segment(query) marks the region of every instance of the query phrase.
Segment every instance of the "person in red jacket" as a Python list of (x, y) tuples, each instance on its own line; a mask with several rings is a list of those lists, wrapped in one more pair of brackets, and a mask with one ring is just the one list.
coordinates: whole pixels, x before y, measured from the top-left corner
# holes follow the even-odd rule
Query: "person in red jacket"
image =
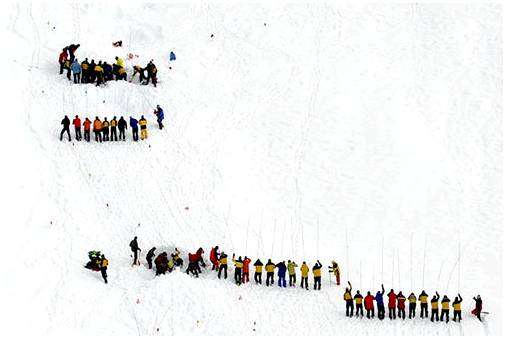
[(219, 266), (219, 259), (218, 261), (219, 256), (218, 251), (219, 247), (217, 246), (216, 246), (212, 248), (210, 252), (210, 256), (209, 258), (213, 266), (212, 265), (212, 270), (218, 270)]
[(396, 317), (396, 304), (397, 296), (394, 292), (392, 288), (391, 290), (387, 295), (389, 299), (388, 300), (389, 318), (391, 319), (395, 319)]
[(406, 298), (402, 293), (402, 291), (400, 291), (397, 296), (397, 300), (398, 316), (400, 318), (405, 319), (405, 302)]
[(371, 294), (370, 291), (368, 291), (366, 296), (364, 299), (364, 305), (366, 310), (366, 314), (367, 318), (374, 318), (374, 298)]
[(59, 56), (60, 72), (60, 74), (63, 74), (64, 67), (66, 62), (68, 58), (67, 47), (64, 47), (62, 51)]
[(246, 256), (245, 257), (243, 261), (243, 270), (242, 283), (249, 282), (249, 265), (251, 261), (251, 259)]
[(83, 124), (84, 130), (84, 139), (88, 142), (90, 142), (90, 134), (91, 124), (91, 120), (89, 120), (86, 116), (86, 118)]
[(186, 272), (188, 275), (190, 271), (196, 277), (198, 277), (198, 274), (201, 273), (200, 265), (202, 265), (202, 267), (205, 267), (205, 264), (203, 260), (202, 255), (204, 252), (202, 248), (199, 248), (196, 253), (192, 254), (193, 253), (189, 253), (189, 263)]
[(77, 141), (79, 141), (82, 139), (81, 132), (81, 121), (77, 114), (72, 122), (74, 126), (75, 130), (75, 136)]

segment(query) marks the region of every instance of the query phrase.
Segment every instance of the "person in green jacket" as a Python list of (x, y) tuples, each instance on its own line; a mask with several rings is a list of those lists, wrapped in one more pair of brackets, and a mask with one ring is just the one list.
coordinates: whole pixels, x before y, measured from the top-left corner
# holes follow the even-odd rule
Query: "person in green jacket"
[(295, 287), (296, 285), (296, 277), (295, 268), (299, 266), (294, 262), (290, 260), (288, 260), (287, 269), (288, 269), (289, 277), (289, 286), (292, 287), (292, 286)]

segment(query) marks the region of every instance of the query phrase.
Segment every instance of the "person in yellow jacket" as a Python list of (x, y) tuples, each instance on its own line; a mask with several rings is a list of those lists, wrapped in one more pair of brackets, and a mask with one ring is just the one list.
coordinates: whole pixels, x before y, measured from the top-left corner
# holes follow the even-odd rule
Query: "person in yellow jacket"
[(104, 72), (101, 61), (99, 61), (98, 65), (95, 66), (94, 71), (97, 81), (96, 86), (97, 86), (101, 85), (104, 81), (103, 78)]
[(439, 300), (440, 296), (436, 290), (436, 293), (431, 300), (431, 322), (435, 321), (433, 320), (439, 321)]
[(233, 262), (235, 266), (234, 274), (234, 278), (236, 285), (240, 285), (242, 280), (242, 276), (243, 262), (241, 256), (236, 260), (235, 258), (235, 254), (234, 252), (232, 259)]
[(228, 269), (228, 257), (227, 255), (223, 250), (220, 255), (219, 262), (218, 278), (221, 279), (221, 273), (224, 272), (224, 279), (227, 279)]
[(139, 123), (141, 131), (141, 140), (147, 139), (148, 136), (147, 131), (147, 121), (142, 114), (140, 121), (139, 119)]
[(305, 261), (304, 260), (300, 268), (301, 274), (301, 282), (300, 287), (303, 288), (305, 287), (306, 290), (308, 290), (308, 280), (309, 268)]
[(114, 116), (112, 120), (110, 122), (110, 141), (118, 141), (117, 132), (117, 124), (118, 124), (116, 116)]
[(296, 286), (296, 277), (295, 268), (299, 266), (294, 262), (288, 259), (287, 268), (289, 275), (289, 286), (294, 287)]
[(104, 119), (102, 123), (102, 127), (103, 141), (109, 141), (109, 120), (108, 122), (107, 117), (104, 117)]
[(352, 290), (352, 286), (350, 282), (348, 280), (348, 283), (349, 287), (345, 289), (345, 294), (344, 292), (343, 299), (345, 300), (346, 304), (346, 316), (351, 317), (353, 316), (354, 311), (354, 307), (353, 300), (351, 292)]
[(104, 280), (105, 284), (108, 284), (107, 275), (108, 260), (104, 257), (106, 256), (102, 254), (100, 262), (100, 266), (101, 274)]
[(359, 311), (362, 318), (364, 316), (363, 309), (363, 296), (361, 295), (359, 290), (357, 290), (357, 292), (354, 297), (356, 307), (355, 312), (356, 317), (359, 317)]
[(126, 71), (124, 67), (122, 67), (118, 69), (116, 75), (116, 81), (121, 80), (127, 81), (127, 75)]
[(416, 304), (417, 299), (414, 293), (413, 292), (408, 296), (409, 312), (409, 316), (408, 314), (409, 319), (414, 318), (415, 318)]
[(266, 273), (267, 271), (266, 284), (267, 286), (275, 284), (274, 283), (274, 274), (275, 264), (272, 263), (271, 259), (267, 259), (269, 260), (265, 266)]
[(420, 317), (423, 318), (425, 317), (426, 319), (428, 316), (428, 296), (424, 290), (422, 290), (422, 291), (418, 298), (418, 301), (420, 301), (420, 306), (421, 310)]
[(320, 290), (321, 288), (321, 270), (322, 266), (318, 259), (317, 261), (313, 267), (312, 269), (314, 278), (314, 290)]
[(335, 276), (336, 280), (336, 283), (339, 287), (340, 283), (340, 270), (338, 265), (337, 262), (333, 261), (332, 262), (332, 266), (329, 266), (329, 273), (331, 273)]
[(459, 293), (457, 298), (456, 296), (455, 299), (452, 305), (454, 309), (454, 314), (453, 321), (455, 322), (457, 318), (458, 316), (458, 319), (459, 323), (462, 319), (461, 314), (461, 304), (463, 300), (460, 294)]
[(257, 259), (254, 264), (255, 270), (254, 279), (256, 284), (262, 284), (262, 277), (263, 263), (259, 260), (261, 259)]
[(446, 296), (448, 295), (444, 295), (441, 301), (441, 305), (442, 307), (441, 312), (440, 321), (444, 321), (444, 317), (446, 316), (446, 323), (450, 322), (449, 321), (449, 316), (450, 302), (451, 300)]
[(126, 67), (125, 66), (125, 63), (123, 59), (118, 57), (118, 56), (115, 57), (116, 63), (114, 64), (122, 68)]

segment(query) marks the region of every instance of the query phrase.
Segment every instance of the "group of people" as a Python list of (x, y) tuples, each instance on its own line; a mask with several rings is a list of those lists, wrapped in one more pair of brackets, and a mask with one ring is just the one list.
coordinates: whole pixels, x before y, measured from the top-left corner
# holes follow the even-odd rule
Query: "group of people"
[[(70, 81), (72, 73), (74, 83), (94, 83), (98, 86), (112, 80), (127, 80), (127, 73), (124, 59), (116, 56), (114, 62), (110, 64), (105, 61), (99, 60), (97, 64), (93, 58), (90, 63), (86, 57), (81, 63), (76, 57), (75, 53), (81, 44), (72, 44), (63, 48), (59, 56), (60, 74), (66, 70), (66, 76)], [(157, 80), (157, 68), (151, 59), (148, 64), (144, 68), (136, 64), (133, 68), (133, 73), (130, 82), (132, 82), (136, 74), (139, 74), (139, 82), (147, 86), (150, 81), (156, 88)]]
[[(358, 289), (353, 297), (352, 294), (352, 285), (348, 280), (348, 286), (345, 290), (343, 298), (346, 304), (346, 316), (353, 317), (355, 310), (355, 316), (364, 316), (364, 310), (365, 308), (367, 318), (374, 318), (375, 314), (375, 308), (374, 304), (376, 301), (377, 315), (378, 319), (383, 320), (385, 316), (385, 306), (383, 298), (385, 291), (384, 286), (381, 285), (382, 290), (373, 295), (369, 290), (364, 298)], [(412, 291), (407, 297), (403, 295), (402, 290), (396, 293), (392, 288), (387, 295), (388, 301), (387, 305), (389, 319), (393, 320), (397, 317), (404, 320), (406, 317), (406, 302), (408, 305), (408, 319), (416, 318), (416, 311), (417, 301), (420, 305), (420, 318), (428, 318), (429, 297), (424, 290), (417, 297)], [(461, 306), (463, 299), (459, 293), (452, 302), (446, 294), (441, 299), (437, 290), (430, 300), (431, 310), (430, 321), (444, 321), (449, 322), (450, 315), (450, 302), (453, 309), (453, 321), (458, 322), (462, 320)], [(472, 312), (481, 321), (482, 300), (479, 295), (473, 298), (475, 301), (475, 308)], [(439, 307), (441, 303), (441, 311)]]
[[(275, 264), (269, 259), (265, 264), (258, 258), (252, 265), (254, 268), (254, 280), (256, 284), (262, 284), (262, 275), (265, 270), (266, 274), (265, 285), (270, 286), (275, 285), (274, 278), (275, 273), (277, 273), (277, 286), (287, 288), (287, 274), (289, 287), (297, 287), (297, 279), (296, 268), (300, 266), (293, 260), (283, 261)], [(168, 272), (172, 272), (175, 267), (183, 267), (183, 261), (180, 251), (176, 248), (174, 252), (169, 255), (165, 251), (155, 255), (156, 248), (152, 247), (146, 255), (146, 259), (149, 269), (153, 269), (153, 262), (155, 270), (157, 276)], [(309, 289), (309, 272), (311, 271), (313, 275), (313, 290), (321, 290), (322, 265), (318, 259), (311, 270), (304, 260), (300, 267), (300, 288)], [(223, 251), (219, 252), (219, 246), (214, 246), (210, 251), (209, 259), (212, 266), (211, 270), (217, 273), (218, 278), (228, 279), (228, 255)], [(237, 259), (234, 253), (232, 256), (232, 262), (234, 266), (234, 281), (238, 285), (250, 282), (250, 269), (251, 259), (246, 256), (243, 259), (240, 255)], [(188, 253), (188, 263), (185, 273), (198, 277), (202, 272), (202, 268), (206, 267), (203, 257), (204, 250), (200, 248), (194, 253)], [(141, 251), (138, 245), (137, 236), (130, 242), (130, 247), (133, 254), (133, 265), (140, 265), (138, 255)], [(340, 285), (340, 271), (337, 263), (333, 261), (329, 269), (336, 279), (336, 284)]]
[[(431, 310), (430, 321), (450, 321), (450, 304), (453, 309), (453, 321), (458, 322), (462, 321), (462, 305), (463, 299), (459, 293), (452, 301), (446, 294), (441, 298), (437, 291), (429, 301), (429, 295), (423, 290), (417, 297), (413, 291), (406, 298), (401, 291), (395, 292), (392, 288), (387, 295), (388, 318), (392, 320), (406, 318), (406, 302), (408, 306), (408, 319), (416, 318), (417, 302), (420, 306), (420, 318), (428, 318), (429, 302)], [(353, 296), (351, 284), (349, 280), (343, 296), (347, 317), (364, 317), (364, 308), (368, 319), (374, 319), (376, 310), (378, 319), (383, 320), (385, 316), (385, 305), (384, 301), (385, 287), (381, 284), (381, 291), (377, 291), (374, 296), (369, 290), (364, 297), (358, 289)], [(274, 285), (274, 274), (277, 269), (278, 287), (287, 288), (286, 275), (288, 271), (289, 287), (297, 287), (296, 269), (298, 265), (293, 260), (284, 261), (274, 264), (269, 258), (265, 265), (258, 259), (253, 263), (254, 269), (254, 280), (256, 284), (262, 284), (262, 274), (265, 269), (266, 275), (265, 285), (270, 286)], [(169, 256), (166, 251), (156, 254), (156, 247), (152, 247), (147, 253), (146, 258), (149, 270), (155, 268), (155, 276), (172, 272), (177, 267), (183, 268), (184, 262), (177, 247)], [(211, 270), (217, 273), (219, 279), (227, 279), (228, 273), (228, 256), (224, 251), (220, 251), (218, 246), (213, 246), (210, 251), (209, 259), (212, 265)], [(236, 257), (235, 252), (231, 257), (234, 265), (234, 280), (237, 285), (249, 283), (249, 266), (252, 260), (247, 257)], [(185, 272), (198, 277), (202, 270), (207, 266), (203, 258), (204, 250), (200, 247), (196, 252), (188, 254), (188, 265)], [(107, 283), (107, 272), (108, 260), (98, 251), (91, 251), (89, 254), (90, 262), (84, 267), (101, 272), (105, 283)], [(315, 290), (321, 290), (322, 265), (318, 259), (312, 268)], [(308, 290), (309, 267), (304, 260), (300, 267), (300, 287)], [(136, 235), (129, 245), (134, 257), (132, 266), (140, 266), (139, 256), (141, 252)], [(482, 298), (478, 295), (472, 298), (475, 302), (475, 307), (472, 312), (481, 322), (482, 306)], [(336, 278), (336, 284), (340, 286), (340, 270), (337, 262), (333, 261), (328, 271)]]
[[(130, 116), (128, 125), (122, 115), (119, 119), (119, 121), (115, 115), (110, 121), (105, 116), (101, 121), (97, 115), (93, 123), (87, 116), (82, 122), (80, 117), (77, 114), (72, 121), (74, 128), (76, 141), (81, 141), (83, 138), (81, 131), (81, 126), (84, 130), (84, 140), (90, 142), (90, 134), (93, 130), (96, 142), (125, 140), (125, 132), (129, 125), (132, 131), (132, 136), (134, 141), (139, 141), (139, 126), (141, 131), (140, 138), (142, 140), (147, 139), (148, 135), (147, 130), (147, 121), (143, 114), (139, 120), (131, 116)], [(60, 134), (60, 142), (66, 132), (69, 141), (71, 141), (70, 126), (71, 122), (68, 116), (66, 114), (61, 123), (63, 127)], [(159, 128), (162, 129), (163, 125), (164, 113), (162, 108), (158, 105), (157, 106), (153, 113), (156, 115)]]

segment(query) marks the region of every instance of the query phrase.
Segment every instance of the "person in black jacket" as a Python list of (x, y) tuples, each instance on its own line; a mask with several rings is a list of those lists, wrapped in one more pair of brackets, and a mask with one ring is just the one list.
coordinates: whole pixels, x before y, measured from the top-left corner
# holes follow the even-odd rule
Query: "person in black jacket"
[(479, 294), (477, 297), (473, 297), (473, 299), (475, 302), (475, 308), (472, 312), (472, 314), (476, 315), (479, 320), (482, 321), (481, 317), (482, 305), (482, 300)]
[(71, 65), (75, 58), (75, 52), (80, 46), (80, 44), (72, 44), (68, 46), (69, 55), (69, 59)]
[(69, 131), (70, 121), (67, 115), (66, 114), (64, 118), (61, 122), (61, 125), (63, 125), (63, 128), (60, 134), (60, 141), (62, 141), (64, 132), (65, 133), (66, 131), (68, 136), (69, 141), (71, 141), (70, 130)]
[(124, 116), (121, 116), (118, 122), (119, 135), (119, 139), (125, 141), (125, 131), (127, 128), (127, 124), (123, 117)]
[(136, 265), (140, 265), (140, 261), (138, 259), (138, 252), (140, 252), (141, 251), (139, 247), (138, 248), (137, 236), (135, 236), (133, 240), (129, 243), (132, 253), (133, 251), (134, 259), (132, 265), (132, 266)]
[(89, 63), (87, 81), (89, 83), (94, 83), (96, 79), (96, 74), (95, 70), (96, 64), (94, 60), (93, 58), (90, 64)]
[(151, 80), (154, 86), (155, 87), (156, 87), (157, 79), (157, 69), (153, 62), (153, 60), (150, 60), (145, 69), (147, 70), (147, 80), (145, 84), (143, 85), (148, 85), (150, 80)]
[(108, 81), (113, 80), (113, 68), (111, 65), (104, 61), (103, 65), (102, 65), (104, 72), (104, 82)]
[(152, 247), (148, 252), (146, 256), (146, 259), (148, 264), (148, 268), (151, 269), (152, 269), (152, 262), (155, 255), (154, 253), (156, 249), (156, 247)]

